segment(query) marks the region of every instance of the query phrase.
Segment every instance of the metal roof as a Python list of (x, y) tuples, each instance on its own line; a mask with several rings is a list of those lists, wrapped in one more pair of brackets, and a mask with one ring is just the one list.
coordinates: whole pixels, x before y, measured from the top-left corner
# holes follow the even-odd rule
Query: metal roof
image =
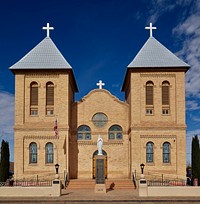
[(54, 43), (51, 39), (50, 37), (46, 37), (36, 46), (28, 53), (21, 59), (16, 63), (10, 67), (11, 70), (18, 69), (72, 69), (68, 62), (67, 62)]
[(159, 67), (189, 67), (187, 68), (191, 67), (186, 63), (184, 62), (175, 55), (165, 47), (153, 37), (149, 37), (149, 38), (141, 49), (130, 64), (129, 63), (128, 68), (132, 68)]

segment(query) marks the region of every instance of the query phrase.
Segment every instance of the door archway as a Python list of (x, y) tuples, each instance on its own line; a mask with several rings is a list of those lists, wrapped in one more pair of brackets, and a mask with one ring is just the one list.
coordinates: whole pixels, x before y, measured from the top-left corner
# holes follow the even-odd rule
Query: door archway
[[(94, 180), (96, 177), (96, 160), (95, 156), (98, 155), (98, 150), (96, 150), (93, 154), (93, 165), (92, 165), (93, 167), (92, 174)], [(102, 152), (105, 157), (106, 156), (104, 160), (104, 171), (105, 179), (107, 179), (107, 154), (103, 149)]]

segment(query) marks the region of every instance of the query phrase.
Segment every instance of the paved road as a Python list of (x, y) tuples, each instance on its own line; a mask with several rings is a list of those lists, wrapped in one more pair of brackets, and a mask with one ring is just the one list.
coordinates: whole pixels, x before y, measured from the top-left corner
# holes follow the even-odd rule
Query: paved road
[(200, 204), (200, 195), (197, 197), (188, 198), (186, 197), (179, 197), (161, 198), (157, 197), (145, 198), (138, 197), (138, 190), (115, 190), (109, 191), (105, 194), (98, 194), (94, 193), (94, 190), (63, 190), (62, 192), (62, 196), (57, 198), (53, 197), (54, 198), (48, 197), (36, 198), (2, 198), (0, 199), (0, 203), (25, 204), (25, 203), (29, 204), (34, 203), (43, 204), (45, 203), (52, 204), (56, 203), (61, 204), (87, 204), (85, 203), (93, 204), (91, 203), (100, 204), (106, 203), (111, 204), (121, 204), (125, 203), (144, 204), (142, 203), (149, 204), (157, 203), (170, 204), (176, 204), (181, 203), (185, 204), (198, 203)]

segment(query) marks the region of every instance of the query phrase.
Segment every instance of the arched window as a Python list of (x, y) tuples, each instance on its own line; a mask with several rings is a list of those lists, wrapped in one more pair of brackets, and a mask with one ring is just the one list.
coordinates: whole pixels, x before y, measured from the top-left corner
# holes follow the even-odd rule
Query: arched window
[(154, 162), (154, 146), (153, 142), (148, 142), (146, 145), (146, 161), (147, 163), (151, 163)]
[(147, 83), (146, 81), (146, 115), (152, 115), (153, 113), (153, 102), (154, 98), (153, 95), (153, 91), (154, 85), (152, 81), (148, 81)]
[(45, 147), (46, 159), (46, 163), (53, 163), (54, 159), (54, 153), (53, 144), (51, 143), (47, 143)]
[(122, 127), (118, 125), (114, 125), (110, 127), (109, 130), (109, 139), (117, 139), (121, 140), (122, 138)]
[(171, 146), (169, 142), (165, 142), (164, 144), (163, 142), (163, 163), (170, 163), (170, 146)]
[(170, 113), (170, 107), (169, 109), (170, 101), (169, 91), (170, 83), (167, 81), (163, 81), (162, 86), (162, 107), (163, 105), (162, 110), (162, 114), (167, 115)]
[(170, 85), (168, 81), (164, 81), (162, 84), (162, 105), (169, 105), (169, 87)]
[(146, 84), (146, 105), (153, 105), (153, 87), (154, 85), (152, 81), (148, 81)]
[(47, 82), (46, 87), (46, 115), (53, 115), (54, 111), (54, 84), (51, 82)]
[(30, 144), (29, 149), (29, 163), (37, 163), (37, 144), (33, 142), (33, 143)]
[(85, 125), (80, 125), (82, 126), (79, 126), (78, 130), (77, 139), (80, 140), (91, 140), (91, 131), (90, 127)]
[(38, 115), (38, 86), (37, 82), (32, 82), (30, 85), (30, 115)]

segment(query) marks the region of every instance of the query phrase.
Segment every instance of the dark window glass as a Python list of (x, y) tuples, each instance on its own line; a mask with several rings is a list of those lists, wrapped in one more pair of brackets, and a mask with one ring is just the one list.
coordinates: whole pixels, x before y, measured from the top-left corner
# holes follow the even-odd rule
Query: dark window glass
[(29, 147), (29, 159), (30, 161), (28, 162), (33, 163), (37, 163), (37, 144), (35, 143), (31, 143)]

